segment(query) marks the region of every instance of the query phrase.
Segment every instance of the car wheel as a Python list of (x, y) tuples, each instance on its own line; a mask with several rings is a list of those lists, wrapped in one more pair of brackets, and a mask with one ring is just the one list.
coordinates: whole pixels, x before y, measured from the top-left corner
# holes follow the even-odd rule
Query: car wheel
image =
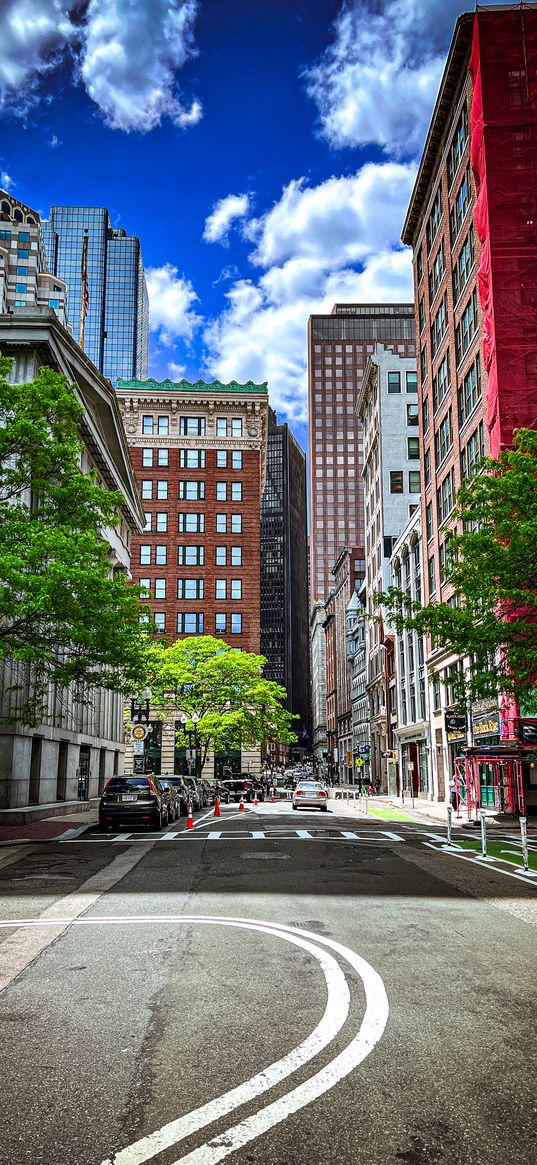
[(327, 806), (325, 805), (320, 807), (322, 812), (327, 812)]
[(298, 806), (295, 804), (294, 803), (292, 807), (294, 811), (296, 811), (298, 810)]

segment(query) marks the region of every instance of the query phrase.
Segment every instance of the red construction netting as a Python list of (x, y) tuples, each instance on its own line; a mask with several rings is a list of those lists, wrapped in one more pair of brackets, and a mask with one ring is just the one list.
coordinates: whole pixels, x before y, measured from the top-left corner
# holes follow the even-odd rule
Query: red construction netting
[(471, 119), (471, 157), (477, 196), (475, 221), (482, 248), (478, 277), (479, 294), (483, 310), (483, 356), (488, 375), (488, 423), (493, 457), (512, 442), (513, 428), (537, 428), (537, 7), (520, 3), (512, 8), (476, 9), (470, 67), (473, 88)]

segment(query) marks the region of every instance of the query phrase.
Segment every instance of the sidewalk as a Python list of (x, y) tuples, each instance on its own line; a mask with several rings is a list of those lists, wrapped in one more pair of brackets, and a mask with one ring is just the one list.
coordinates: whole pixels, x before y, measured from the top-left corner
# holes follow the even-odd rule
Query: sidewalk
[(89, 808), (83, 812), (48, 817), (18, 825), (3, 825), (0, 817), (0, 843), (21, 843), (31, 841), (45, 841), (55, 838), (59, 838), (74, 831), (83, 832), (98, 822), (97, 808)]

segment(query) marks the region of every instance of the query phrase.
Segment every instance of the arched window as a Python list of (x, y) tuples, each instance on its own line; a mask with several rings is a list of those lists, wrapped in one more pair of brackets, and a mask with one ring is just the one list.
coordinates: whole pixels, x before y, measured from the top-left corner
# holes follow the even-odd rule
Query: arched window
[(1, 209), (2, 213), (5, 213), (9, 215), (11, 212), (11, 208), (10, 204), (6, 201), (2, 201), (1, 205)]
[(15, 208), (13, 214), (14, 219), (19, 222), (23, 222), (23, 216), (22, 212), (19, 208)]

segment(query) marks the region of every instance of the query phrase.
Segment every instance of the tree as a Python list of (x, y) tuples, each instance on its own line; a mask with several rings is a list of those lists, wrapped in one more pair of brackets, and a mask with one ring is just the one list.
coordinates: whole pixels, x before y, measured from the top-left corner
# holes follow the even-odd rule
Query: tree
[(18, 688), (16, 714), (4, 718), (36, 726), (45, 715), (49, 683), (72, 688), (71, 694), (83, 702), (95, 686), (125, 692), (143, 682), (145, 641), (139, 630), (139, 601), (137, 589), (130, 587), (123, 572), (112, 573), (104, 527), (117, 525), (122, 495), (97, 486), (95, 474), (82, 472), (79, 425), (83, 411), (74, 390), (60, 374), (45, 366), (33, 382), (16, 386), (8, 382), (11, 361), (0, 356), (0, 657), (7, 691)]
[(455, 602), (431, 602), (425, 606), (412, 602), (405, 593), (393, 587), (375, 598), (397, 630), (412, 629), (431, 635), (435, 644), (447, 648), (461, 657), (469, 657), (471, 665), (468, 674), (451, 677), (458, 700), (490, 698), (505, 692), (528, 712), (537, 706), (537, 432), (521, 429), (515, 435), (513, 448), (503, 451), (497, 460), (485, 458), (477, 468), (478, 472), (460, 487), (448, 547), (446, 580), (453, 588)]
[(266, 661), (262, 656), (237, 650), (221, 640), (206, 635), (176, 641), (170, 645), (157, 641), (148, 643), (148, 682), (151, 689), (152, 709), (164, 712), (175, 707), (186, 715), (185, 729), (196, 734), (199, 747), (201, 769), (211, 748), (214, 752), (243, 747), (252, 747), (273, 740), (290, 743), (297, 739), (290, 726), (295, 717), (281, 705), (287, 693), (284, 688), (262, 676), (262, 669)]

